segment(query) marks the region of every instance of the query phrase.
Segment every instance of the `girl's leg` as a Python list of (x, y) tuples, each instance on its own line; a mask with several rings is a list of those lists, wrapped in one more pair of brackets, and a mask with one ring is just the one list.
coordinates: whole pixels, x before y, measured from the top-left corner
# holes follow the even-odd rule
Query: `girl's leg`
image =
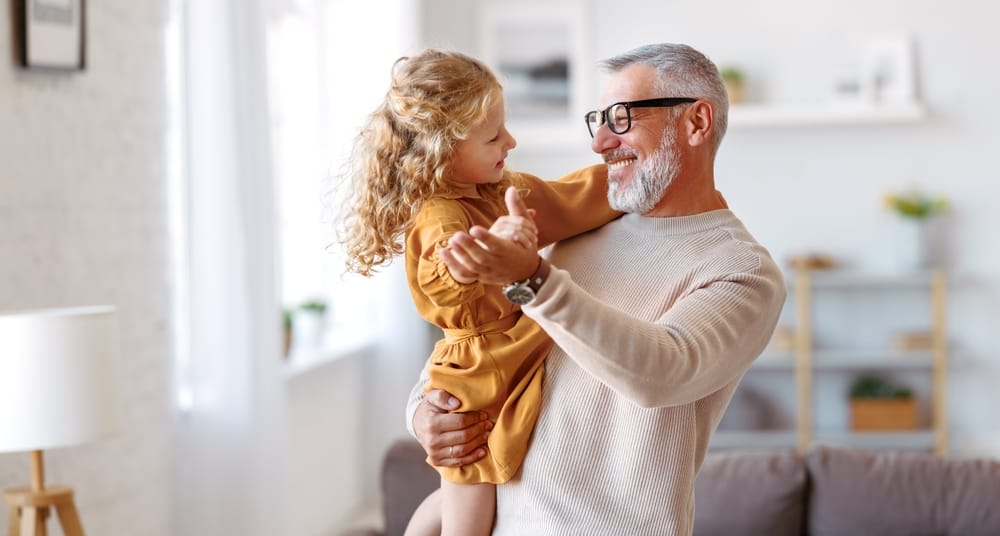
[(441, 500), (442, 492), (440, 488), (426, 497), (418, 507), (412, 516), (404, 532), (404, 536), (440, 536), (442, 531), (442, 502)]
[(456, 484), (442, 479), (441, 496), (442, 510), (441, 529), (441, 536), (487, 536), (491, 534), (494, 520), (496, 504), (496, 495), (495, 484)]

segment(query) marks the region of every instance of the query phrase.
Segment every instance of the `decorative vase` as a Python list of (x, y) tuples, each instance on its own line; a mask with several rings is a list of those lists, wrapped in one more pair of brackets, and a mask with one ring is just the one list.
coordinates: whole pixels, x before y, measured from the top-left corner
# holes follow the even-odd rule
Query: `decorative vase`
[(906, 218), (900, 221), (896, 239), (896, 254), (901, 271), (907, 272), (922, 271), (931, 268), (931, 251), (927, 221), (923, 219)]

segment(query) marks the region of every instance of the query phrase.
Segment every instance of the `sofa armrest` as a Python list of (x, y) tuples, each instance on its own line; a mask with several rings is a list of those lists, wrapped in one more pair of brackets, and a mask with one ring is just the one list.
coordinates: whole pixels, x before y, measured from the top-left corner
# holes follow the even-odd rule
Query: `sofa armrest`
[(695, 521), (693, 535), (698, 536), (759, 536), (798, 536), (804, 533), (806, 512), (807, 478), (804, 459), (792, 450), (774, 451), (731, 451), (709, 452), (695, 481)]
[(427, 495), (440, 487), (440, 478), (438, 473), (425, 462), (426, 455), (419, 443), (411, 439), (400, 439), (391, 445), (383, 460), (382, 473), (383, 508), (385, 525), (385, 536), (402, 536), (412, 514)]

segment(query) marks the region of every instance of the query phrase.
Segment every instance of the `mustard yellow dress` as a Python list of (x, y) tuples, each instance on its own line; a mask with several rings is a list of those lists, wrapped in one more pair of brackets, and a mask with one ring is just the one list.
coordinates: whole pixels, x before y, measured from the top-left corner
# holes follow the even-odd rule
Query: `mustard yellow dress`
[[(504, 297), (500, 287), (481, 283), (461, 284), (452, 278), (438, 253), (452, 235), (478, 225), (489, 228), (497, 218), (508, 213), (502, 197), (476, 189), (474, 193), (452, 193), (429, 200), (423, 204), (406, 236), (406, 265), (409, 284), (416, 308), (423, 318), (443, 329), (444, 337), (435, 346), (427, 366), (430, 379), (427, 389), (440, 388), (462, 400), (460, 411), (486, 411), (494, 425), (488, 440), (488, 455), (478, 462), (461, 467), (437, 467), (443, 478), (456, 483), (504, 483), (515, 475), (524, 458), (541, 403), (544, 358), (552, 347), (552, 341), (538, 325)], [(621, 215), (608, 206), (606, 165), (601, 164), (582, 169), (555, 181), (545, 181), (525, 173), (505, 172), (505, 178), (520, 189), (528, 207), (536, 209), (535, 220), (539, 230), (539, 247), (597, 228)]]

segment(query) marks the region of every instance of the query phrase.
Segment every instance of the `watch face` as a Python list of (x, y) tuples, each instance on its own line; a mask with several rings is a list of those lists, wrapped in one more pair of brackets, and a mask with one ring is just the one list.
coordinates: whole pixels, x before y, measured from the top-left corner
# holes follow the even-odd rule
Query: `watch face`
[(519, 305), (524, 305), (531, 302), (534, 298), (535, 294), (531, 288), (523, 284), (515, 284), (504, 288), (503, 291), (506, 298), (513, 303)]

